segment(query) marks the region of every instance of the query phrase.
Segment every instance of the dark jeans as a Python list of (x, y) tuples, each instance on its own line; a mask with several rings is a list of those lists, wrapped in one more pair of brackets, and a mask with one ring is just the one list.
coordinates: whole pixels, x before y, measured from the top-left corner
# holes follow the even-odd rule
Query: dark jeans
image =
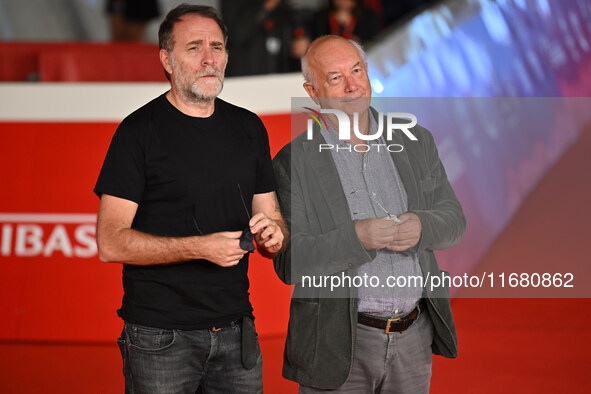
[(255, 367), (249, 370), (243, 367), (241, 353), (241, 328), (239, 323), (233, 323), (229, 326), (218, 331), (208, 329), (185, 331), (154, 328), (125, 323), (122, 336), (118, 341), (123, 358), (125, 381), (125, 394), (155, 393), (164, 394), (188, 393), (194, 394), (199, 386), (203, 394), (216, 393), (262, 393), (262, 358), (257, 340), (257, 362)]

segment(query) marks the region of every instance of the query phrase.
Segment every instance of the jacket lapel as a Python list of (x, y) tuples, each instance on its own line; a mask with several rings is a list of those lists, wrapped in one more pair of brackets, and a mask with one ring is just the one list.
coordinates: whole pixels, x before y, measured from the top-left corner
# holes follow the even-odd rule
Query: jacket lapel
[(332, 158), (331, 152), (327, 150), (319, 151), (320, 144), (326, 143), (319, 129), (315, 127), (312, 140), (304, 140), (303, 145), (304, 153), (313, 172), (309, 175), (317, 177), (320, 190), (329, 208), (330, 214), (333, 218), (335, 223), (339, 224), (351, 219), (349, 208), (346, 198), (342, 189), (338, 172)]

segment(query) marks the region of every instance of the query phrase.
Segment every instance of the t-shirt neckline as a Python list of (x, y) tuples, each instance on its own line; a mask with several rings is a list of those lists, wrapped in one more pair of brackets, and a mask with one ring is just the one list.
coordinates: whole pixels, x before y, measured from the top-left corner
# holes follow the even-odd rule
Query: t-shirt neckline
[(181, 111), (170, 102), (166, 96), (167, 92), (166, 92), (161, 95), (162, 104), (167, 111), (173, 116), (182, 121), (192, 125), (197, 125), (202, 126), (213, 123), (217, 120), (219, 111), (219, 98), (214, 99), (214, 111), (210, 116), (206, 117), (197, 117), (191, 116), (186, 114)]

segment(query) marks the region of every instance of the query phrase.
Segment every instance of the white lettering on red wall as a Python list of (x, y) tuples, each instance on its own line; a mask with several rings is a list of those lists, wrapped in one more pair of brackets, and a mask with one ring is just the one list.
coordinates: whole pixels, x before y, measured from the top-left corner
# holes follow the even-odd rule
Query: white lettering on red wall
[(6, 257), (10, 256), (21, 257), (50, 257), (57, 254), (65, 257), (88, 258), (96, 256), (97, 250), (95, 232), (96, 214), (61, 214), (29, 213), (25, 214), (13, 213), (0, 213), (0, 256)]

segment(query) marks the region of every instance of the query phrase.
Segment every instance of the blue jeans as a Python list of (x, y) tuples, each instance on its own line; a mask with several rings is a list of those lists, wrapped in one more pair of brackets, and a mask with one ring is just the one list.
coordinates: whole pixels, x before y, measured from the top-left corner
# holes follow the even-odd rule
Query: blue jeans
[(241, 323), (233, 323), (229, 326), (218, 331), (207, 329), (185, 331), (154, 328), (125, 323), (122, 336), (118, 341), (123, 358), (126, 394), (155, 393), (164, 394), (189, 393), (194, 394), (199, 386), (204, 394), (215, 393), (262, 393), (262, 355), (257, 341), (257, 362), (255, 367), (249, 370), (242, 365), (241, 336)]

